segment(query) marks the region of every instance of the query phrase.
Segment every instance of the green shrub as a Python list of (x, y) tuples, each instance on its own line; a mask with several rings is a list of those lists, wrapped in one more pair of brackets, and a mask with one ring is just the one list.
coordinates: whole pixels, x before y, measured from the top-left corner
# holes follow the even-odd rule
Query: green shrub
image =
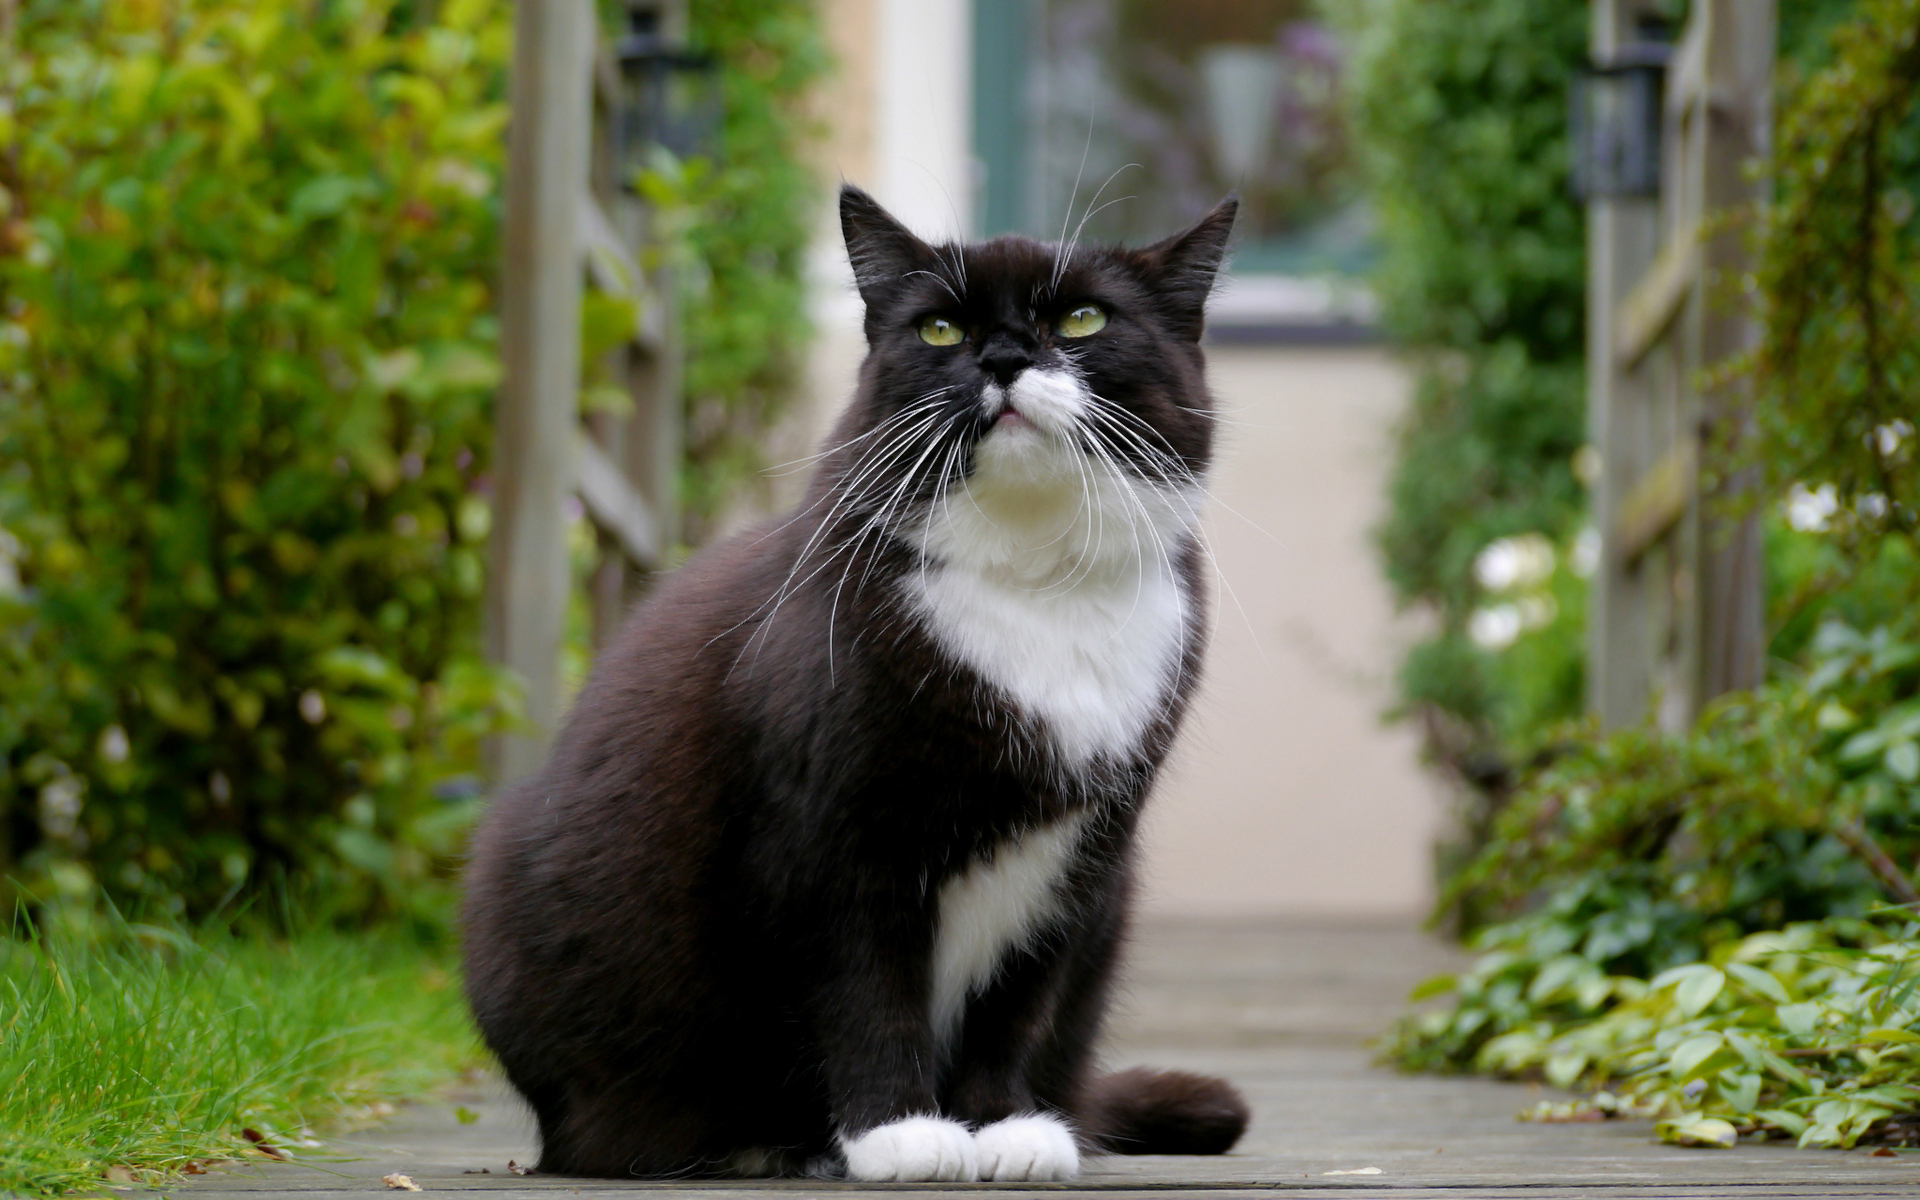
[(490, 395), (498, 375), (492, 307), (508, 9), (498, 0), (27, 0), (19, 5), (0, 130), (0, 549), (0, 864), (44, 899), (58, 891), (156, 897), (200, 912), (231, 890), (279, 876), (330, 880), (343, 911), (430, 911), (442, 893), (426, 886), (467, 812), (478, 739), (499, 724), (507, 694), (477, 656)]
[(690, 217), (685, 236), (688, 465), (683, 486), (691, 541), (702, 541), (728, 500), (759, 477), (762, 438), (796, 393), (811, 336), (806, 293), (806, 257), (821, 189), (818, 166), (808, 158), (817, 132), (810, 105), (811, 87), (826, 70), (828, 60), (814, 0), (696, 0), (691, 9), (692, 38), (722, 61), (726, 106), (719, 161), (682, 182), (679, 190)]
[(1777, 591), (1774, 677), (1755, 692), (1724, 697), (1690, 732), (1570, 733), (1556, 760), (1531, 774), (1492, 826), (1489, 842), (1453, 882), (1449, 901), (1507, 918), (1477, 935), (1483, 955), (1463, 977), (1435, 981), (1425, 993), (1448, 1002), (1400, 1024), (1389, 1050), (1405, 1066), (1534, 1075), (1609, 1089), (1591, 1100), (1545, 1106), (1544, 1119), (1586, 1119), (1603, 1113), (1663, 1116), (1659, 1136), (1686, 1144), (1731, 1145), (1740, 1134), (1798, 1137), (1803, 1145), (1850, 1146), (1863, 1137), (1907, 1138), (1920, 1111), (1920, 1011), (1913, 1008), (1920, 930), (1912, 921), (1920, 846), (1920, 581), (1913, 507), (1919, 477), (1911, 423), (1920, 406), (1912, 305), (1920, 287), (1908, 199), (1920, 182), (1920, 0), (1861, 0), (1844, 23), (1826, 22), (1834, 5), (1798, 4), (1797, 28), (1833, 29), (1828, 53), (1791, 45), (1773, 202), (1757, 229), (1762, 263), (1754, 278), (1766, 335), (1751, 360), (1722, 367), (1755, 371), (1760, 403), (1747, 449), (1790, 519), (1769, 521), (1770, 575)]
[[(1384, 254), (1376, 280), (1386, 327), (1417, 372), (1413, 404), (1401, 427), (1386, 516), (1378, 532), (1387, 575), (1399, 601), (1435, 615), (1435, 633), (1410, 651), (1399, 677), (1403, 706), (1422, 718), (1432, 756), (1483, 790), (1463, 815), (1468, 830), (1482, 825), (1513, 759), (1555, 722), (1578, 713), (1582, 702), (1580, 621), (1570, 610), (1505, 651), (1476, 643), (1468, 629), (1483, 604), (1500, 602), (1474, 579), (1475, 558), (1497, 539), (1534, 533), (1570, 550), (1586, 503), (1572, 465), (1583, 438), (1584, 218), (1568, 187), (1567, 93), (1587, 54), (1587, 7), (1548, 0), (1368, 0), (1331, 9), (1356, 46), (1348, 99)], [(1544, 690), (1532, 684), (1532, 659), (1553, 660), (1556, 683)]]

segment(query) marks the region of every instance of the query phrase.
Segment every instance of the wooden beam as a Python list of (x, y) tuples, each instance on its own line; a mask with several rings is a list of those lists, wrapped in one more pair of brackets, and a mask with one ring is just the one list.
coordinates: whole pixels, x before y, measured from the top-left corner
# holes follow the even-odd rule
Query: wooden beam
[(507, 736), (494, 748), (493, 765), (498, 781), (507, 782), (536, 770), (562, 711), (560, 660), (571, 581), (566, 542), (566, 497), (574, 485), (581, 293), (579, 197), (588, 188), (594, 14), (591, 0), (543, 0), (515, 5), (515, 49), (510, 80), (510, 122), (501, 309), (504, 376), (496, 417), (492, 567), (488, 598), (488, 635), (491, 657), (520, 675), (532, 734)]
[(658, 354), (661, 349), (662, 331), (654, 313), (658, 300), (627, 243), (620, 235), (597, 198), (588, 192), (581, 197), (580, 213), (585, 259), (589, 274), (597, 288), (608, 294), (632, 301), (636, 304), (636, 318), (632, 338), (647, 354)]
[(1709, 22), (1689, 20), (1683, 32), (1680, 43), (1672, 55), (1666, 75), (1664, 102), (1666, 120), (1675, 125), (1684, 122), (1693, 106), (1707, 99), (1707, 53)]
[(1696, 282), (1700, 268), (1698, 226), (1689, 226), (1662, 248), (1649, 268), (1616, 308), (1614, 353), (1621, 367), (1630, 370), (1650, 351), (1681, 311)]
[(1673, 529), (1685, 514), (1692, 499), (1697, 468), (1697, 456), (1691, 439), (1682, 439), (1629, 489), (1619, 505), (1611, 531), (1609, 551), (1622, 563), (1632, 564)]
[(615, 462), (589, 437), (581, 433), (576, 450), (578, 493), (589, 515), (599, 527), (614, 538), (628, 558), (644, 569), (657, 570), (663, 557), (659, 521), (649, 505), (632, 486)]

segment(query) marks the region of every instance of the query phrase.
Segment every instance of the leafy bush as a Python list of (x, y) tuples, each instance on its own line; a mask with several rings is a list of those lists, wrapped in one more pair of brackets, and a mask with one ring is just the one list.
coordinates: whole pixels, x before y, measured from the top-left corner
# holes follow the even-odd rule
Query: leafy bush
[(476, 654), (490, 391), (497, 378), (492, 293), (508, 18), (499, 0), (143, 0), (23, 0), (0, 126), (0, 549), (0, 862), (40, 895), (106, 889), (202, 911), (229, 890), (279, 875), (330, 880), (345, 911), (415, 911), (438, 902), (426, 883), (463, 819), (479, 738), (499, 724), (508, 696)]
[[(1500, 538), (1535, 534), (1569, 551), (1585, 507), (1572, 459), (1583, 442), (1584, 219), (1568, 187), (1567, 99), (1572, 77), (1587, 58), (1587, 9), (1553, 0), (1371, 0), (1329, 9), (1346, 27), (1356, 50), (1348, 97), (1384, 253), (1376, 281), (1386, 326), (1418, 372), (1413, 404), (1401, 428), (1387, 516), (1378, 532), (1388, 577), (1401, 603), (1431, 611), (1436, 632), (1409, 652), (1399, 678), (1404, 705), (1422, 720), (1431, 754), (1482, 792), (1464, 817), (1469, 830), (1481, 826), (1514, 757), (1547, 726), (1578, 713), (1583, 699), (1577, 610), (1532, 631), (1513, 653), (1475, 641), (1469, 628), (1484, 604), (1501, 602), (1475, 580), (1475, 559)], [(1558, 663), (1553, 687), (1535, 687), (1534, 658)]]
[(1775, 198), (1768, 217), (1758, 283), (1765, 297), (1766, 334), (1757, 362), (1764, 387), (1750, 453), (1782, 490), (1791, 485), (1825, 494), (1836, 507), (1830, 536), (1857, 558), (1874, 556), (1887, 536), (1920, 542), (1920, 369), (1919, 222), (1914, 220), (1920, 171), (1920, 6), (1910, 0), (1862, 0), (1856, 18), (1833, 32), (1834, 66), (1809, 78), (1782, 123)]
[(761, 439), (795, 393), (811, 331), (807, 317), (806, 256), (821, 188), (817, 167), (807, 158), (817, 128), (809, 106), (810, 88), (827, 68), (827, 55), (814, 0), (697, 0), (691, 8), (692, 38), (721, 59), (727, 100), (719, 162), (683, 181), (677, 189), (691, 219), (686, 229), (688, 464), (683, 491), (690, 517), (689, 541), (702, 541), (728, 500), (758, 476)]
[[(1658, 1136), (1683, 1145), (1731, 1146), (1740, 1135), (1797, 1137), (1802, 1146), (1849, 1148), (1864, 1136), (1906, 1140), (1912, 1129), (1900, 1119), (1920, 1107), (1920, 994), (1920, 923), (1886, 919), (1831, 918), (1748, 936), (1718, 947), (1710, 960), (1677, 965), (1651, 977), (1608, 974), (1589, 957), (1555, 945), (1547, 927), (1508, 930), (1486, 941), (1492, 949), (1463, 978), (1432, 980), (1428, 993), (1453, 992), (1456, 1006), (1407, 1019), (1396, 1033), (1395, 1051), (1406, 1061), (1508, 1074), (1537, 1074), (1560, 1088), (1585, 1083), (1606, 1089), (1576, 1101), (1543, 1102), (1524, 1117), (1552, 1121), (1659, 1115)], [(1465, 1040), (1479, 1041), (1471, 1056), (1458, 1053)]]
[(1911, 1140), (1920, 1108), (1920, 1009), (1916, 1005), (1920, 893), (1909, 871), (1920, 854), (1920, 575), (1915, 563), (1913, 414), (1920, 413), (1920, 371), (1906, 327), (1920, 282), (1906, 199), (1920, 182), (1920, 0), (1861, 0), (1850, 21), (1833, 27), (1831, 54), (1790, 93), (1776, 157), (1777, 197), (1760, 230), (1763, 267), (1756, 277), (1767, 334), (1753, 359), (1724, 369), (1757, 368), (1761, 399), (1750, 446), (1790, 519), (1769, 536), (1775, 580), (1791, 581), (1773, 647), (1794, 654), (1760, 690), (1726, 698), (1682, 736), (1631, 729), (1600, 740), (1573, 735), (1558, 760), (1533, 774), (1493, 825), (1492, 840), (1454, 882), (1453, 891), (1509, 918), (1477, 937), (1484, 954), (1467, 975), (1431, 984), (1449, 1003), (1401, 1023), (1389, 1052), (1406, 1066), (1540, 1074), (1555, 1084), (1607, 1087), (1592, 1100), (1544, 1107), (1548, 1120), (1634, 1112), (1662, 1116), (1660, 1136), (1686, 1144), (1731, 1145), (1741, 1133), (1797, 1136), (1804, 1145), (1849, 1146), (1864, 1136)]

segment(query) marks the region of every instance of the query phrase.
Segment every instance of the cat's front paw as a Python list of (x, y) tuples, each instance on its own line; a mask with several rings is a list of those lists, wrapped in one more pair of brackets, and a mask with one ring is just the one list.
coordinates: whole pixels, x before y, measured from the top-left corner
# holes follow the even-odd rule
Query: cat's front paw
[(1077, 1144), (1071, 1130), (1058, 1118), (1045, 1115), (1026, 1115), (1009, 1118), (984, 1127), (974, 1135), (980, 1179), (994, 1181), (1040, 1181), (1073, 1179), (1079, 1174), (1079, 1156)]
[(842, 1143), (849, 1179), (871, 1182), (972, 1181), (978, 1178), (975, 1137), (963, 1123), (930, 1116), (915, 1116), (879, 1126)]

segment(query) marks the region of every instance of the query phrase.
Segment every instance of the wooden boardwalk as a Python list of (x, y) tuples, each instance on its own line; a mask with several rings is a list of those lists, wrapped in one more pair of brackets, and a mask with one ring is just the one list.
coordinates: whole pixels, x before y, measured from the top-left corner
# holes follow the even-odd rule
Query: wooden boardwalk
[[(518, 1105), (497, 1087), (480, 1087), (438, 1103), (411, 1107), (380, 1128), (334, 1139), (302, 1163), (243, 1163), (170, 1191), (177, 1196), (204, 1193), (299, 1193), (302, 1200), (386, 1192), (380, 1176), (404, 1172), (427, 1192), (489, 1193), (472, 1200), (546, 1200), (636, 1192), (697, 1193), (705, 1200), (879, 1189), (939, 1196), (991, 1191), (1014, 1197), (1073, 1190), (1142, 1197), (1179, 1193), (1231, 1196), (1477, 1197), (1911, 1197), (1920, 1191), (1920, 1151), (1895, 1157), (1772, 1146), (1690, 1151), (1653, 1143), (1647, 1122), (1544, 1126), (1517, 1122), (1514, 1114), (1546, 1094), (1534, 1085), (1399, 1075), (1374, 1066), (1364, 1041), (1386, 1027), (1411, 983), (1456, 963), (1455, 952), (1402, 926), (1266, 923), (1150, 924), (1138, 938), (1127, 1002), (1114, 1027), (1112, 1064), (1184, 1067), (1225, 1074), (1244, 1088), (1255, 1113), (1253, 1128), (1233, 1154), (1216, 1158), (1095, 1158), (1074, 1184), (860, 1185), (797, 1181), (734, 1183), (612, 1182), (509, 1174), (506, 1163), (536, 1157), (529, 1126)], [(454, 1115), (461, 1104), (481, 1114), (465, 1126)]]

